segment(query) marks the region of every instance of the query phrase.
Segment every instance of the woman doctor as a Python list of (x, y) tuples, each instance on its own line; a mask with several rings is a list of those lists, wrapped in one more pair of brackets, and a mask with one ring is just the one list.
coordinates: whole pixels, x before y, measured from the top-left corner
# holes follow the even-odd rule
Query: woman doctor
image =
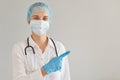
[(50, 26), (52, 22), (52, 12), (49, 6), (46, 4), (42, 2), (37, 2), (33, 4), (29, 7), (27, 14), (27, 20), (32, 33), (25, 41), (23, 41), (16, 43), (13, 47), (12, 53), (13, 65), (13, 80), (70, 80), (70, 76), (68, 59), (67, 55), (71, 52), (69, 51), (65, 51), (65, 49), (62, 43), (58, 41), (54, 41), (50, 38), (46, 34), (49, 29)]

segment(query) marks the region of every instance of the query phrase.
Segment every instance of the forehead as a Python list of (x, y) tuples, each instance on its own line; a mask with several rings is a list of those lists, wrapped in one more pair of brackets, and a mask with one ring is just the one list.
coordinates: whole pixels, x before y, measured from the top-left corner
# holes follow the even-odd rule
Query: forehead
[(34, 16), (42, 17), (47, 16), (49, 17), (48, 13), (44, 12), (36, 12), (32, 14), (32, 18)]

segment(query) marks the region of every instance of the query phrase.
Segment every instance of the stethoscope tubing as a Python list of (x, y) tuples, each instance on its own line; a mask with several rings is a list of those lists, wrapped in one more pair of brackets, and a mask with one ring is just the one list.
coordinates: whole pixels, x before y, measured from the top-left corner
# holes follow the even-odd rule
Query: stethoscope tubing
[[(29, 44), (29, 36), (27, 39), (27, 45), (24, 50), (27, 62), (26, 62), (28, 66), (27, 52), (27, 49), (30, 48), (32, 49), (34, 56), (34, 69), (35, 67), (35, 51), (33, 47)], [(58, 54), (56, 45), (53, 39), (51, 37), (50, 39), (52, 42), (54, 46), (56, 55), (58, 58)], [(31, 70), (34, 71), (34, 70), (35, 69)], [(29, 66), (30, 66), (30, 65), (29, 64)]]

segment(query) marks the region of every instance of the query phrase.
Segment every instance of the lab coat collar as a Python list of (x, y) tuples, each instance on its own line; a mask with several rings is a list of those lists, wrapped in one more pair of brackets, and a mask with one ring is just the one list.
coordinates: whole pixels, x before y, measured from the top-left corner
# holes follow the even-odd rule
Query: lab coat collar
[[(30, 35), (29, 37), (29, 44), (32, 46), (38, 46), (34, 41)], [(46, 46), (50, 46), (54, 48), (54, 45), (50, 38), (48, 36), (48, 45)]]

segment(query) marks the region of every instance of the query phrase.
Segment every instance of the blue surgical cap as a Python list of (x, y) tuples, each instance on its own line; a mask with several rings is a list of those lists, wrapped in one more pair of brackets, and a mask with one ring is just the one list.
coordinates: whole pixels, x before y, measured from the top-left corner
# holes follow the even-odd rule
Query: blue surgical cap
[(37, 2), (33, 4), (29, 7), (27, 14), (27, 21), (29, 21), (31, 16), (34, 14), (32, 13), (39, 12), (45, 12), (49, 15), (50, 19), (50, 25), (52, 22), (52, 15), (53, 17), (52, 11), (50, 7), (50, 6), (45, 3), (41, 2)]

